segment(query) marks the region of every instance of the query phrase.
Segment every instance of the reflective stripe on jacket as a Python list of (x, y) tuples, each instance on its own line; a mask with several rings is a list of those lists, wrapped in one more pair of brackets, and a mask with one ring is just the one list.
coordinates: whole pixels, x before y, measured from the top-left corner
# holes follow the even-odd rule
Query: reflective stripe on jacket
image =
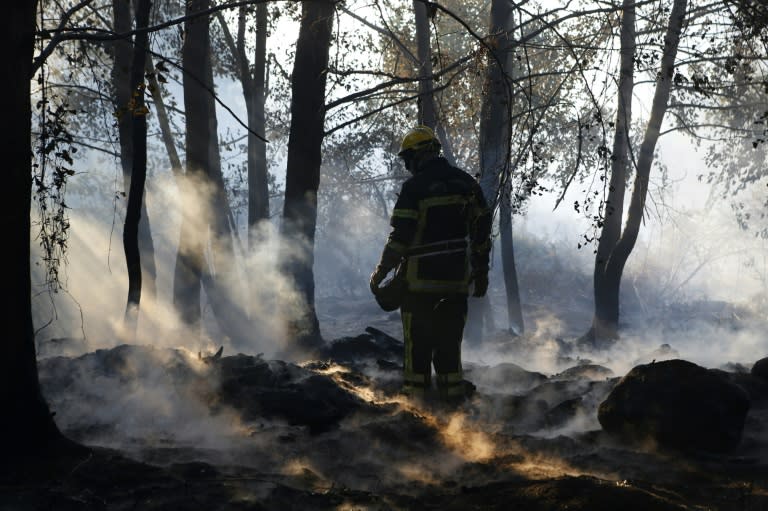
[(491, 216), (479, 185), (469, 174), (448, 164), (444, 158), (438, 157), (424, 164), (418, 172), (404, 183), (392, 214), (391, 221), (392, 230), (385, 251), (407, 258), (406, 276), (409, 292), (467, 293), (471, 272), (487, 272), (490, 247)]

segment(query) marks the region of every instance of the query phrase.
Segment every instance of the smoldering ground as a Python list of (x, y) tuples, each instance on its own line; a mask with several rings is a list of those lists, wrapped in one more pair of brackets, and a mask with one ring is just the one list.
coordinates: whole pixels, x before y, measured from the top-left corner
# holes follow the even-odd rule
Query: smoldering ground
[[(208, 481), (258, 480), (257, 488), (240, 488), (242, 499), (258, 499), (270, 509), (280, 508), (275, 489), (290, 488), (301, 496), (362, 492), (369, 504), (387, 496), (416, 499), (453, 497), (467, 505), (478, 500), (472, 492), (510, 493), (509, 498), (524, 499), (533, 484), (573, 485), (573, 491), (590, 492), (593, 498), (620, 487), (624, 493), (611, 498), (612, 505), (642, 495), (644, 509), (681, 509), (690, 504), (710, 505), (733, 498), (733, 481), (747, 481), (753, 486), (744, 494), (758, 503), (765, 484), (765, 407), (755, 405), (743, 446), (725, 456), (683, 455), (651, 445), (626, 444), (603, 433), (595, 419), (597, 407), (618, 379), (596, 365), (581, 363), (550, 377), (506, 362), (489, 367), (467, 363), (467, 376), (477, 382), (477, 393), (461, 409), (449, 410), (409, 400), (398, 394), (400, 363), (393, 342), (374, 328), (370, 333), (331, 342), (325, 358), (298, 364), (243, 355), (201, 358), (181, 350), (126, 345), (77, 357), (46, 358), (40, 361), (41, 382), (61, 427), (71, 436), (89, 444), (107, 446), (158, 466), (188, 466), (196, 471), (181, 476), (189, 485), (202, 476)], [(391, 502), (386, 509), (414, 509), (419, 500), (397, 505)], [(574, 509), (603, 509), (590, 500)], [(315, 503), (302, 509), (337, 509), (327, 504)]]
[[(273, 227), (266, 225), (250, 259), (217, 263), (236, 277), (229, 280), (231, 301), (243, 304), (254, 325), (245, 347), (228, 339), (208, 306), (200, 330), (182, 327), (171, 304), (170, 278), (180, 218), (171, 193), (160, 201), (166, 214), (153, 216), (159, 265), (156, 299), (142, 305), (139, 328), (132, 343), (121, 329), (127, 280), (108, 225), (74, 217), (67, 293), (54, 298), (55, 314), (47, 295), (39, 295), (36, 317), (56, 319), (38, 333), (41, 383), (59, 425), (70, 436), (91, 446), (106, 447), (155, 465), (197, 467), (180, 476), (187, 481), (243, 478), (262, 483), (237, 487), (237, 500), (271, 502), (274, 510), (282, 507), (279, 493), (290, 489), (293, 500), (326, 494), (327, 502), (306, 502), (302, 509), (340, 509), (342, 492), (362, 492), (350, 502), (413, 510), (427, 499), (444, 509), (483, 501), (478, 492), (521, 505), (546, 501), (541, 492), (557, 495), (558, 503), (568, 502), (569, 491), (612, 496), (613, 509), (624, 498), (643, 503), (643, 509), (676, 509), (689, 504), (722, 504), (735, 495), (734, 484), (751, 484), (738, 495), (764, 506), (766, 450), (766, 413), (761, 403), (752, 404), (741, 447), (724, 457), (678, 456), (651, 444), (630, 445), (603, 433), (595, 412), (620, 377), (636, 364), (679, 357), (736, 374), (766, 355), (765, 314), (756, 307), (713, 299), (671, 302), (652, 276), (659, 266), (629, 267), (626, 277), (637, 284), (623, 289), (623, 338), (609, 349), (587, 349), (573, 341), (590, 320), (588, 257), (570, 257), (569, 248), (520, 231), (517, 248), (527, 334), (513, 337), (506, 329), (498, 258), (494, 264), (490, 299), (496, 311), (496, 327), (481, 344), (464, 343), (466, 377), (478, 386), (474, 397), (459, 410), (448, 411), (408, 400), (398, 394), (402, 361), (399, 316), (379, 310), (366, 290), (368, 269), (372, 268), (388, 231), (379, 219), (349, 211), (357, 238), (319, 240), (315, 270), (324, 286), (316, 302), (327, 349), (319, 358), (281, 359), (285, 311), (299, 311), (303, 303), (276, 269), (282, 241)], [(745, 283), (718, 271), (719, 285)], [(636, 307), (639, 294), (651, 306)], [(582, 501), (580, 509), (600, 509)], [(339, 283), (352, 273), (358, 280)]]

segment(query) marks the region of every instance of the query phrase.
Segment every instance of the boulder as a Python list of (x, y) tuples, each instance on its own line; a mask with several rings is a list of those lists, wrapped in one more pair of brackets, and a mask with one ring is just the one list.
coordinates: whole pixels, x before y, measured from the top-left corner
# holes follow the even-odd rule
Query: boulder
[(680, 358), (680, 353), (669, 344), (664, 343), (657, 348), (647, 353), (636, 359), (633, 364), (635, 366), (665, 360), (672, 360)]
[(599, 381), (608, 379), (613, 377), (614, 374), (612, 370), (603, 366), (595, 364), (588, 363), (571, 367), (563, 371), (552, 376), (552, 380), (578, 380)]
[(477, 385), (494, 392), (511, 393), (517, 393), (526, 392), (535, 387), (547, 381), (547, 376), (541, 373), (529, 371), (513, 363), (502, 363), (492, 366), (482, 366), (469, 363), (464, 363), (464, 372), (467, 378)]
[(241, 355), (237, 357), (222, 357), (218, 377), (221, 382), (217, 399), (219, 403), (227, 405), (238, 411), (246, 421), (257, 420), (262, 417), (282, 419), (293, 425), (307, 426), (312, 434), (336, 428), (339, 421), (352, 413), (368, 407), (359, 397), (345, 389), (327, 375), (315, 374), (301, 367), (281, 361), (265, 361), (260, 358)]
[(579, 415), (584, 413), (583, 398), (581, 397), (576, 397), (576, 398), (565, 400), (549, 410), (545, 415), (545, 422), (548, 427), (553, 428), (562, 426)]
[(747, 373), (726, 373), (729, 380), (743, 389), (748, 395), (753, 407), (757, 407), (758, 404), (762, 405), (768, 401), (768, 379), (764, 379), (758, 376), (745, 372)]
[(751, 374), (756, 377), (761, 378), (768, 381), (768, 357), (766, 357), (757, 361), (753, 366), (751, 370)]
[(652, 440), (663, 446), (686, 450), (723, 452), (734, 448), (740, 441), (750, 403), (749, 397), (743, 389), (729, 380), (721, 371), (710, 370), (681, 359), (675, 359), (637, 366), (621, 379), (598, 408), (598, 420), (605, 431), (629, 440), (638, 441)]
[(325, 349), (324, 356), (339, 363), (358, 363), (369, 361), (385, 360), (395, 362), (402, 361), (404, 349), (403, 343), (383, 332), (369, 326), (366, 333), (353, 337), (345, 337), (335, 340)]

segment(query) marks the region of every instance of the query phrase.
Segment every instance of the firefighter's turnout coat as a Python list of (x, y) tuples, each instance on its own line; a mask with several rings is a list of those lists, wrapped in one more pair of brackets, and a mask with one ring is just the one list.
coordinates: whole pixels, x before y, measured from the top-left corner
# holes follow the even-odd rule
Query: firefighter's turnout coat
[(391, 218), (392, 229), (382, 256), (382, 264), (391, 268), (398, 261), (403, 261), (408, 290), (401, 306), (405, 346), (404, 384), (406, 388), (428, 388), (431, 384), (431, 366), (434, 361), (439, 391), (448, 395), (463, 392), (460, 346), (466, 317), (468, 290), (473, 275), (487, 275), (489, 263), (491, 216), (479, 184), (468, 173), (452, 166), (441, 156), (422, 164), (419, 170), (403, 184)]

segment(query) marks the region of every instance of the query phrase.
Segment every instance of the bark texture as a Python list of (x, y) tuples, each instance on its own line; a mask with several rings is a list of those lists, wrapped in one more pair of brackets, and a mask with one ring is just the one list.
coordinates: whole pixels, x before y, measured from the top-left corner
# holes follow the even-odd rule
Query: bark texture
[(434, 88), (430, 29), (430, 18), (435, 13), (422, 0), (413, 0), (415, 31), (417, 47), (418, 73), (420, 78), (419, 85), (418, 114), (418, 123), (433, 128), (441, 141), (443, 155), (451, 165), (456, 165), (456, 163), (451, 144), (444, 127), (439, 118), (435, 97)]
[(629, 162), (628, 154), (629, 144), (629, 130), (632, 118), (631, 103), (634, 84), (634, 58), (636, 46), (635, 33), (635, 2), (631, 0), (624, 0), (620, 33), (620, 72), (618, 88), (618, 101), (611, 161), (611, 174), (608, 193), (603, 214), (603, 223), (596, 253), (593, 280), (595, 310), (591, 328), (583, 339), (592, 342), (609, 341), (618, 338), (618, 298), (613, 305), (611, 294), (613, 284), (609, 282), (606, 270), (608, 260), (621, 234), (625, 192)]
[(37, 2), (33, 0), (8, 4), (0, 21), (0, 41), (8, 53), (9, 67), (13, 72), (0, 83), (0, 106), (10, 128), (0, 140), (0, 149), (5, 158), (5, 184), (7, 191), (2, 215), (6, 246), (2, 253), (2, 266), (8, 270), (3, 282), (6, 296), (12, 297), (0, 310), (0, 319), (4, 327), (3, 339), (0, 343), (0, 408), (4, 417), (0, 420), (1, 464), (19, 456), (46, 456), (59, 454), (78, 447), (63, 436), (56, 425), (40, 390), (35, 349), (31, 301), (31, 273), (30, 258), (32, 166), (30, 85), (33, 71), (32, 62)]
[[(253, 76), (247, 92), (245, 91), (250, 130), (263, 135), (266, 131), (265, 104), (267, 92), (266, 83), (266, 43), (268, 14), (266, 3), (259, 3), (256, 8), (256, 40)], [(266, 143), (252, 133), (248, 134), (248, 173), (249, 193), (248, 220), (250, 239), (254, 242), (258, 241), (252, 236), (259, 223), (269, 218), (269, 205), (268, 174), (266, 154)], [(244, 41), (244, 35), (240, 35), (238, 41)]]
[[(514, 42), (512, 33), (514, 29), (513, 6), (509, 0), (494, 0), (491, 5), (488, 45), (494, 50), (489, 54), (485, 82), (485, 93), (481, 109), (480, 134), (480, 184), (490, 208), (495, 211), (499, 205), (499, 227), (501, 238), (502, 260), (507, 307), (509, 330), (521, 335), (524, 331), (521, 303), (514, 259), (511, 210), (508, 193), (500, 194), (501, 181), (508, 182), (512, 170), (510, 166), (510, 129), (512, 102), (512, 92), (504, 76), (512, 76), (512, 57)], [(492, 327), (491, 309), (488, 296), (476, 303), (472, 303), (468, 317), (470, 332), (474, 337), (485, 328)]]
[[(210, 44), (209, 33), (209, 21), (207, 17), (195, 17), (185, 22), (185, 36), (182, 51), (183, 66), (185, 71), (183, 77), (184, 104), (186, 115), (186, 171), (180, 182), (181, 195), (183, 199), (181, 229), (174, 276), (174, 303), (184, 324), (193, 328), (199, 328), (201, 320), (201, 287), (205, 246), (207, 223), (200, 213), (208, 208), (200, 202), (205, 200), (206, 191), (199, 193), (206, 182), (206, 175), (209, 164), (210, 123), (208, 118), (209, 112), (204, 81)], [(190, 15), (209, 7), (209, 0), (192, 0), (186, 4), (186, 14)]]
[(422, 1), (413, 0), (413, 4), (415, 24), (415, 32), (419, 65), (418, 73), (420, 78), (419, 84), (418, 117), (419, 123), (433, 128), (437, 125), (437, 114), (434, 100), (432, 75), (433, 71), (431, 53), (429, 18), (426, 5)]
[[(617, 338), (620, 309), (620, 285), (624, 268), (637, 240), (644, 212), (647, 195), (650, 171), (654, 156), (654, 150), (659, 137), (662, 122), (668, 107), (681, 31), (686, 16), (687, 0), (674, 0), (664, 40), (664, 49), (651, 108), (651, 113), (637, 157), (637, 165), (631, 200), (628, 210), (627, 221), (621, 234), (606, 251), (605, 259), (598, 260), (601, 266), (599, 275), (597, 263), (595, 277), (595, 316), (591, 331), (586, 335), (597, 341)], [(622, 41), (622, 59), (625, 45)], [(631, 37), (634, 45), (634, 29)], [(601, 236), (600, 247), (604, 243)], [(600, 284), (598, 289), (598, 276)]]
[(315, 289), (313, 269), (314, 257), (314, 245), (317, 217), (317, 194), (319, 186), (321, 159), (321, 147), (324, 135), (326, 78), (335, 7), (334, 2), (325, 0), (302, 3), (302, 14), (292, 78), (291, 123), (288, 147), (285, 195), (282, 230), (285, 239), (282, 257), (285, 272), (295, 285), (303, 302), (302, 311), (289, 311), (288, 340), (298, 346), (315, 347), (322, 341), (315, 309), (314, 293)]
[[(133, 65), (135, 48), (130, 38), (124, 38), (114, 42), (112, 81), (114, 104), (116, 111), (124, 189), (127, 193), (130, 189), (131, 177), (133, 169), (133, 114), (135, 110), (133, 103), (134, 82), (131, 77), (131, 66)], [(142, 273), (142, 294), (146, 297), (153, 297), (155, 293), (156, 267), (154, 253), (154, 243), (152, 237), (146, 202), (141, 200), (138, 240)], [(131, 2), (127, 0), (113, 2), (113, 25), (116, 33), (128, 33), (132, 28)]]
[(238, 236), (234, 219), (227, 196), (221, 166), (215, 98), (212, 92), (214, 88), (212, 59), (210, 48), (206, 48), (207, 57), (204, 81), (207, 92), (204, 97), (208, 110), (209, 142), (207, 182), (211, 190), (209, 223), (210, 245), (208, 264), (203, 266), (203, 284), (209, 303), (221, 330), (238, 349), (247, 350), (252, 329), (246, 313), (241, 304), (245, 301), (242, 284), (245, 279), (238, 268), (237, 248)]
[(514, 251), (513, 226), (513, 214), (511, 206), (511, 199), (507, 193), (500, 205), (499, 219), (502, 265), (507, 306), (508, 331), (516, 335), (522, 335), (524, 331), (524, 324), (522, 312), (522, 305), (517, 274)]
[[(128, 274), (128, 294), (125, 315), (126, 335), (135, 336), (142, 290), (142, 275), (141, 256), (139, 248), (139, 225), (141, 221), (143, 200), (147, 169), (147, 148), (146, 144), (147, 124), (146, 118), (147, 112), (144, 100), (144, 73), (148, 43), (147, 33), (138, 33), (135, 38), (130, 80), (133, 99), (130, 114), (132, 121), (132, 156), (131, 161), (132, 167), (128, 200), (123, 233), (123, 242)], [(148, 0), (138, 0), (136, 7), (136, 27), (141, 28), (148, 26), (149, 14), (152, 3)]]
[(181, 162), (174, 141), (174, 137), (171, 128), (170, 121), (164, 101), (162, 97), (159, 81), (157, 78), (157, 71), (151, 58), (148, 54), (146, 71), (149, 83), (149, 88), (153, 102), (164, 145), (168, 154), (172, 173), (175, 176), (179, 176), (183, 172)]

